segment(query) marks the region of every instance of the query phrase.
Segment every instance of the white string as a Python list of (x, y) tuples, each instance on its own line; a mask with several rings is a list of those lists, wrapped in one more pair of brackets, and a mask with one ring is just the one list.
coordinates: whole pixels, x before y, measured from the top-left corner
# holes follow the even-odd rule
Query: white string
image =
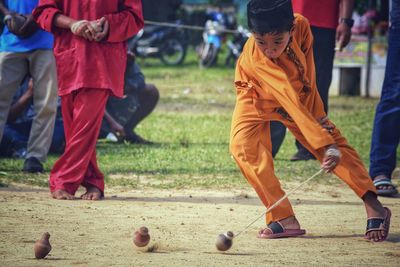
[(253, 224), (257, 221), (262, 217), (264, 216), (269, 212), (276, 207), (283, 201), (296, 191), (302, 186), (308, 182), (313, 179), (324, 171), (325, 170), (321, 169), (320, 170), (303, 182), (284, 195), (282, 198), (277, 201), (271, 206), (262, 214), (249, 224), (242, 230), (237, 234), (234, 236), (236, 237), (238, 236), (246, 230)]

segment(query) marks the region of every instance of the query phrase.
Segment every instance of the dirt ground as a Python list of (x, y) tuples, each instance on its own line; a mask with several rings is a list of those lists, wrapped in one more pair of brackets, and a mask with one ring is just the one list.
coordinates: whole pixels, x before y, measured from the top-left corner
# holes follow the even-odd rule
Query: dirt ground
[[(265, 224), (262, 218), (234, 241), (233, 247), (226, 253), (216, 251), (215, 242), (218, 234), (230, 230), (236, 233), (243, 229), (246, 225), (263, 213), (264, 209), (250, 187), (234, 190), (200, 190), (164, 191), (147, 189), (128, 191), (121, 188), (107, 189), (105, 200), (95, 202), (78, 200), (74, 201), (57, 201), (49, 198), (49, 194), (46, 189), (21, 186), (12, 186), (0, 189), (0, 266), (284, 266), (400, 266), (400, 198), (381, 198), (385, 205), (391, 208), (393, 213), (390, 238), (386, 242), (375, 244), (362, 240), (366, 222), (364, 208), (359, 199), (344, 185), (331, 186), (312, 184), (290, 197), (303, 228), (307, 229), (307, 235), (302, 238), (271, 240), (261, 240), (256, 238), (256, 231)], [(34, 260), (33, 248), (34, 242), (47, 230), (51, 235), (50, 239), (53, 249), (45, 260)], [(141, 226), (148, 226), (152, 238), (148, 248), (135, 248), (132, 241), (133, 232)], [(284, 184), (289, 189), (297, 184)]]

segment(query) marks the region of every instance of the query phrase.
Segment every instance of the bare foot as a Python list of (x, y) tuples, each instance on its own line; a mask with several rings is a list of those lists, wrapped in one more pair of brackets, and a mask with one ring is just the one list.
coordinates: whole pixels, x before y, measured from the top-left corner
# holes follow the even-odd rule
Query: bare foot
[(100, 200), (102, 196), (102, 194), (100, 190), (97, 187), (93, 186), (89, 186), (91, 187), (87, 187), (87, 192), (80, 197), (84, 200)]
[[(364, 202), (368, 218), (385, 218), (387, 214), (386, 215), (386, 211), (384, 208), (377, 198), (376, 194), (372, 192), (367, 192), (363, 197)], [(376, 242), (383, 241), (387, 236), (387, 231), (383, 230), (374, 230), (376, 231), (371, 231), (366, 234), (366, 239)]]
[(61, 190), (57, 190), (51, 193), (53, 198), (59, 200), (74, 200), (75, 198), (76, 197), (70, 194), (64, 190), (60, 189)]

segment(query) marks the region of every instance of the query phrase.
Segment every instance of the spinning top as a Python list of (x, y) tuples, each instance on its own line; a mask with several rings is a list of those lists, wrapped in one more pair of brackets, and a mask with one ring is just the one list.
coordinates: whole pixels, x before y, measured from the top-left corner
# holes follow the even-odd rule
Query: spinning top
[(216, 242), (216, 246), (219, 251), (225, 251), (230, 249), (232, 245), (232, 241), (234, 237), (234, 236), (233, 232), (229, 231), (227, 233), (221, 234), (218, 237)]
[(47, 232), (45, 232), (42, 237), (41, 239), (36, 241), (34, 247), (35, 256), (37, 259), (41, 259), (46, 257), (49, 252), (50, 252), (52, 247), (51, 246), (49, 242), (50, 234)]
[(147, 227), (141, 227), (137, 232), (136, 230), (133, 241), (136, 246), (139, 247), (143, 247), (147, 245), (149, 243), (150, 239), (149, 231)]

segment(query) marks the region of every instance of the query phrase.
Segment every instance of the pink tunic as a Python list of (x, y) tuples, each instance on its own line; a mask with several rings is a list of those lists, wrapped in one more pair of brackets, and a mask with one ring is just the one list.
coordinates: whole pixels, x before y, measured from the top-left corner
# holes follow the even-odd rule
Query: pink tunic
[[(54, 52), (57, 64), (59, 91), (60, 96), (68, 94), (75, 90), (82, 88), (87, 88), (110, 89), (113, 95), (119, 97), (123, 97), (124, 76), (126, 64), (126, 45), (125, 41), (137, 33), (143, 26), (142, 5), (140, 0), (40, 0), (38, 6), (33, 12), (33, 14), (40, 27), (47, 31), (51, 32), (55, 35)], [(94, 20), (99, 19), (104, 16), (110, 24), (109, 34), (106, 40), (98, 43), (88, 41), (81, 37), (75, 35), (69, 30), (56, 27), (53, 25), (54, 16), (59, 13), (77, 20)]]

